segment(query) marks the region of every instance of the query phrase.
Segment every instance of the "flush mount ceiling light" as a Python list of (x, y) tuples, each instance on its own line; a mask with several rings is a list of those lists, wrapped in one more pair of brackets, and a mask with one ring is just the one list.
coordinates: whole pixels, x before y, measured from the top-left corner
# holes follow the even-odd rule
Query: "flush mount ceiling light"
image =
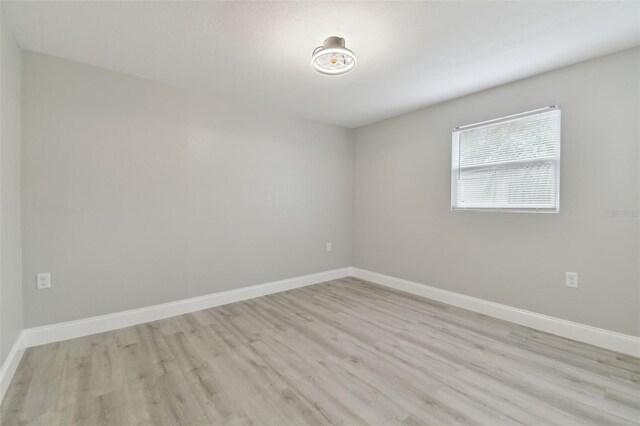
[(345, 47), (345, 41), (342, 37), (332, 36), (324, 40), (323, 45), (318, 47), (313, 51), (311, 63), (312, 67), (319, 73), (327, 75), (338, 75), (345, 74), (353, 70), (356, 64), (356, 58), (354, 53)]

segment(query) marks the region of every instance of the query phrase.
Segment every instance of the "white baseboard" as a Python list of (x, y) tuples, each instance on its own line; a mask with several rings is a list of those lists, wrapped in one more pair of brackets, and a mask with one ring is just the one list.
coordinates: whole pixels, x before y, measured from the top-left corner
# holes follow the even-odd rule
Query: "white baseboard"
[(634, 356), (640, 357), (640, 338), (556, 318), (440, 289), (426, 285), (357, 268), (351, 267), (322, 272), (208, 295), (137, 309), (23, 330), (0, 369), (0, 403), (4, 396), (26, 348), (122, 328), (175, 316), (319, 283), (351, 276), (469, 310), (571, 339)]
[(0, 403), (1, 403), (23, 355), (26, 348), (118, 329), (210, 308), (302, 287), (349, 276), (350, 267), (337, 269), (261, 284), (147, 307), (39, 327), (30, 328), (23, 330), (0, 369)]
[(33, 328), (24, 330), (23, 348), (45, 344), (113, 330), (188, 313), (284, 291), (345, 277), (349, 275), (349, 267), (333, 270), (256, 285), (157, 305), (110, 314)]
[(4, 363), (0, 367), (0, 403), (1, 403), (22, 358), (24, 351), (24, 345), (23, 341), (24, 335), (24, 330), (17, 338), (8, 355)]
[(640, 338), (599, 328), (581, 324), (496, 303), (477, 298), (382, 274), (353, 267), (350, 268), (351, 276), (399, 290), (403, 291), (476, 312), (563, 337), (597, 346), (630, 355), (640, 358)]

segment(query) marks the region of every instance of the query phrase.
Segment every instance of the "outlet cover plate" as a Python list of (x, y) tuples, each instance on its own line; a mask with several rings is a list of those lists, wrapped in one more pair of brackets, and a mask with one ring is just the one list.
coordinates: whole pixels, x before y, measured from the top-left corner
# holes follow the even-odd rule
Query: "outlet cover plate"
[(38, 273), (37, 276), (37, 289), (40, 290), (47, 289), (51, 288), (51, 275), (48, 271), (47, 273)]
[(572, 272), (566, 272), (566, 279), (565, 283), (567, 287), (574, 288), (578, 288), (578, 273)]

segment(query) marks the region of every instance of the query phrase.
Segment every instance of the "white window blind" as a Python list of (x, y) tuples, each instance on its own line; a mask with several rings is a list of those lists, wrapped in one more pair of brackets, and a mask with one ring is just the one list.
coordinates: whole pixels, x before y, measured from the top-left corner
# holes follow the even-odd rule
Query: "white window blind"
[(452, 137), (452, 210), (479, 209), (514, 211), (559, 212), (560, 135), (561, 113), (559, 107), (554, 106), (485, 122), (461, 127), (454, 129)]

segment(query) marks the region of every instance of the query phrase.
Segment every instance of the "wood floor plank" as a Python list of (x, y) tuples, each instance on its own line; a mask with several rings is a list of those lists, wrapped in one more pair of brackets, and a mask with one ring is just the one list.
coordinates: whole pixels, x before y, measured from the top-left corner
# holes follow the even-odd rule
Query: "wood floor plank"
[(581, 424), (640, 425), (640, 359), (548, 334), (356, 279), (346, 278), (113, 331), (27, 349), (0, 408), (0, 425), (196, 425), (219, 424), (248, 425), (276, 424), (339, 425), (385, 424), (390, 425), (576, 425)]

